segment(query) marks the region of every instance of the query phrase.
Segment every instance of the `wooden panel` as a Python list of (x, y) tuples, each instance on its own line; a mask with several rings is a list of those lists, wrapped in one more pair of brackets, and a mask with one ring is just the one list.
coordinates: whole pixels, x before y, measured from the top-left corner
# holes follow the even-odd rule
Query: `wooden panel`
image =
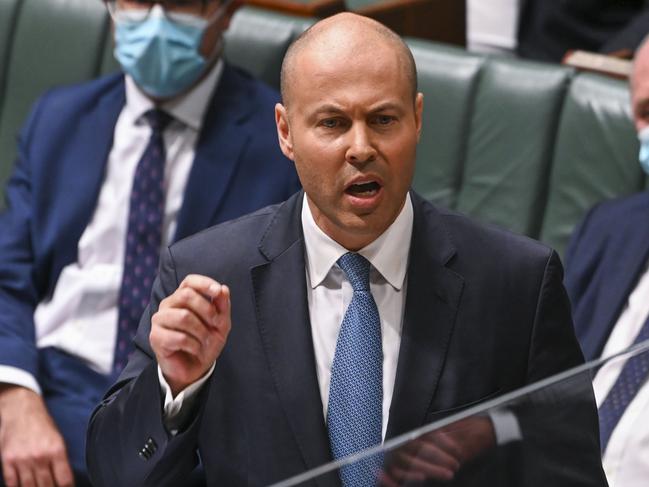
[(377, 20), (403, 36), (417, 37), (461, 46), (465, 46), (466, 41), (466, 0), (346, 0), (311, 0), (245, 0), (247, 4), (290, 14), (323, 18), (346, 10), (353, 11)]
[(357, 13), (367, 16), (381, 22), (402, 36), (417, 37), (460, 46), (465, 46), (466, 40), (466, 0), (388, 0), (378, 2), (356, 9)]
[(323, 18), (346, 10), (344, 0), (245, 0), (245, 4), (249, 5), (273, 10), (294, 15)]

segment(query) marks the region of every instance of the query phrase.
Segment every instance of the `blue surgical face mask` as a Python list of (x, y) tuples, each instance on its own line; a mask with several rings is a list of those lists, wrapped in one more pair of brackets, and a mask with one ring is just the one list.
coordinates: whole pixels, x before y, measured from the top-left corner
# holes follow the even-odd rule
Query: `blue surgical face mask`
[(638, 132), (638, 139), (640, 143), (639, 160), (641, 166), (645, 173), (649, 175), (649, 125)]
[(145, 20), (136, 20), (128, 15), (128, 11), (121, 12), (115, 18), (115, 37), (116, 45), (114, 54), (124, 70), (147, 95), (156, 98), (169, 98), (179, 94), (191, 87), (204, 72), (207, 61), (199, 52), (205, 30), (211, 24), (217, 21), (226, 10), (221, 8), (209, 20), (194, 15), (182, 14), (182, 22), (168, 20), (160, 4), (156, 4)]

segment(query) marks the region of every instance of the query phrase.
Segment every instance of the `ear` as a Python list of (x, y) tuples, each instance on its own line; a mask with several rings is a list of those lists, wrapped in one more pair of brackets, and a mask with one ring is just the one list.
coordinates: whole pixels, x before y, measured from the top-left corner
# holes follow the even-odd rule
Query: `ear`
[(226, 11), (223, 18), (223, 23), (221, 26), (222, 30), (226, 30), (229, 28), (232, 17), (237, 10), (243, 5), (243, 0), (230, 0), (226, 7)]
[(275, 106), (275, 118), (279, 143), (281, 150), (286, 157), (294, 161), (294, 155), (292, 139), (287, 111), (285, 107), (278, 102)]
[(415, 102), (415, 118), (417, 134), (417, 141), (419, 142), (422, 127), (423, 107), (424, 96), (421, 92), (417, 94)]

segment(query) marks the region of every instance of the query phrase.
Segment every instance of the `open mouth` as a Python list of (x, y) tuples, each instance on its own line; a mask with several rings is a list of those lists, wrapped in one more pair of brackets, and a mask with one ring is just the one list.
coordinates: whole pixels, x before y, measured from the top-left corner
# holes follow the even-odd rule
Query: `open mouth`
[(371, 181), (366, 183), (362, 183), (352, 184), (346, 188), (345, 192), (350, 195), (357, 197), (370, 197), (376, 195), (381, 188), (381, 185), (375, 181)]

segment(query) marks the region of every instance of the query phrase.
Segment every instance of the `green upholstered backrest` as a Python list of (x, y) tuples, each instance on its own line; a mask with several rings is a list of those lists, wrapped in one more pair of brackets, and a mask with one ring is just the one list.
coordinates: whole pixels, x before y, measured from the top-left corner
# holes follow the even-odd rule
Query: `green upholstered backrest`
[(225, 35), (225, 45), (224, 56), (230, 62), (244, 69), (256, 77), (265, 81), (275, 88), (279, 88), (280, 70), (284, 54), (292, 40), (312, 24), (315, 19), (297, 17), (285, 15), (252, 7), (245, 7), (235, 13), (230, 26)]
[[(23, 0), (12, 10), (11, 27), (11, 40), (3, 43), (5, 47), (3, 68), (4, 80), (0, 105), (0, 181), (4, 182), (12, 166), (15, 155), (17, 134), (32, 104), (39, 94), (52, 86), (76, 82), (98, 76), (101, 67), (100, 56), (105, 47), (109, 26), (104, 6), (99, 0)], [(7, 32), (2, 29), (0, 36)], [(3, 14), (2, 23), (6, 20)]]
[(597, 75), (577, 72), (562, 66), (505, 58), (477, 56), (459, 49), (420, 40), (408, 39), (418, 66), (419, 89), (424, 93), (424, 118), (413, 187), (429, 199), (477, 218), (541, 240), (563, 252), (573, 228), (589, 207), (601, 200), (631, 193), (646, 188), (646, 180), (637, 163), (638, 146), (631, 119), (628, 87), (625, 82)]
[(462, 49), (409, 38), (408, 43), (412, 51), (417, 65), (419, 90), (424, 93), (424, 110), (422, 124), (422, 134), (419, 142), (413, 188), (432, 201), (447, 207), (455, 207), (461, 183), (463, 166), (466, 150), (466, 136), (469, 132), (474, 96), (479, 79), (480, 70), (485, 61), (483, 57), (471, 55)]
[(19, 10), (21, 1), (19, 0), (0, 0), (0, 114), (5, 98), (4, 93), (6, 80), (8, 73), (9, 60), (13, 38), (15, 24), (15, 20)]
[(553, 168), (549, 184), (549, 195), (540, 238), (560, 251), (564, 250), (574, 225), (579, 221), (587, 210), (598, 201), (632, 193), (644, 189), (645, 177), (637, 161), (638, 145), (632, 121), (628, 88), (625, 82), (590, 74), (581, 74), (572, 83), (565, 102), (554, 149)]
[(484, 221), (504, 226), (519, 233), (537, 236), (544, 208), (546, 183), (550, 169), (553, 145), (563, 99), (572, 71), (558, 67), (527, 62), (502, 59), (493, 59), (483, 67), (475, 98), (470, 128), (467, 134), (467, 147), (461, 187), (456, 208), (460, 211), (474, 216)]

